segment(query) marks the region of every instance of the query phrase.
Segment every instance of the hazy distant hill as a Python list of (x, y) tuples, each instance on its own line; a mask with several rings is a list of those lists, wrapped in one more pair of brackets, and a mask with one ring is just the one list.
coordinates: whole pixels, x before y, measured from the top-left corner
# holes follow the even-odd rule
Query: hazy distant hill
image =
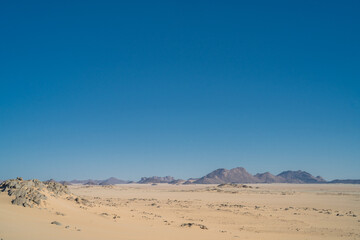
[[(65, 183), (75, 184), (92, 185), (107, 185), (122, 184), (126, 184), (130, 182), (126, 181), (123, 180), (119, 179), (118, 179), (114, 177), (111, 177), (105, 180), (95, 180), (91, 179), (85, 180), (73, 180), (69, 182), (67, 182)], [(62, 181), (64, 182), (66, 181)]]
[(360, 184), (360, 179), (346, 179), (340, 180), (342, 179), (335, 179), (337, 180), (333, 180), (327, 183), (334, 183), (349, 184)]
[(72, 183), (68, 181), (60, 181), (59, 183), (63, 184), (64, 185), (72, 185)]
[(110, 178), (105, 180), (99, 183), (99, 185), (109, 185), (122, 184), (126, 184), (130, 183), (127, 181), (123, 181), (125, 180), (118, 179), (114, 177), (112, 177)]
[(173, 177), (169, 176), (163, 177), (154, 176), (152, 177), (142, 177), (140, 181), (137, 182), (143, 184), (148, 183), (169, 183), (174, 181), (175, 179)]
[(86, 185), (98, 185), (99, 183), (99, 182), (94, 180), (90, 180), (87, 182), (83, 184)]
[(183, 183), (183, 184), (187, 185), (188, 184), (192, 184), (200, 178), (190, 178)]
[(213, 184), (232, 183), (255, 183), (259, 182), (259, 179), (258, 179), (249, 173), (243, 168), (241, 167), (237, 167), (239, 168), (234, 168), (229, 170), (225, 169), (218, 169), (195, 181), (193, 182), (196, 184)]
[(98, 180), (89, 179), (85, 180), (73, 180), (69, 182), (72, 184), (79, 184), (94, 183), (96, 185), (100, 183), (102, 180)]
[(178, 179), (174, 180), (168, 183), (171, 184), (175, 184), (176, 185), (185, 183), (185, 180), (181, 179)]
[(315, 177), (311, 175), (311, 174), (304, 171), (299, 170), (297, 171), (285, 171), (281, 173), (278, 175), (276, 176), (284, 178), (286, 183), (322, 183), (326, 182), (323, 178), (319, 176)]

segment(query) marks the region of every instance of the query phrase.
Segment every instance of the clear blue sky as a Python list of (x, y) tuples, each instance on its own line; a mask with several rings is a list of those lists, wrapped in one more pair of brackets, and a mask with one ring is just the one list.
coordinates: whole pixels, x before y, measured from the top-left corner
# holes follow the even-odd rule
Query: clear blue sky
[(305, 170), (330, 180), (336, 178), (360, 178), (360, 1), (128, 1), (14, 1), (4, 0), (0, 5), (0, 179), (19, 177), (44, 179), (105, 178), (112, 176), (124, 179), (137, 180), (142, 176), (171, 175), (178, 178), (199, 177), (217, 168), (245, 167), (250, 173), (268, 171), (277, 174), (284, 170)]

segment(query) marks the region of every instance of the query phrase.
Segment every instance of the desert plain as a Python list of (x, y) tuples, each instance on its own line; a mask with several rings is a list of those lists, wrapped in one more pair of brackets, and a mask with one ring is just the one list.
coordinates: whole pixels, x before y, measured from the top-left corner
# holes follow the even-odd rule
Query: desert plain
[(25, 207), (12, 204), (14, 197), (0, 191), (0, 239), (7, 240), (86, 240), (146, 240), (156, 240), (185, 239), (190, 240), (269, 239), (360, 239), (360, 185), (344, 184), (276, 184), (220, 185), (123, 184), (125, 185), (96, 186), (72, 185), (68, 187), (71, 194), (62, 196), (48, 195), (46, 201), (39, 206)]

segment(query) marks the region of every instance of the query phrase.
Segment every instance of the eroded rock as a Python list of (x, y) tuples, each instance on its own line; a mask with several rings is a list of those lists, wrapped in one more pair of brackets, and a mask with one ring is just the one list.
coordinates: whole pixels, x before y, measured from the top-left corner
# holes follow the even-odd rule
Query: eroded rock
[(67, 187), (59, 183), (53, 182), (42, 182), (36, 179), (28, 180), (24, 180), (18, 177), (17, 179), (12, 179), (4, 181), (0, 185), (0, 191), (7, 192), (9, 196), (13, 196), (16, 197), (12, 200), (12, 204), (18, 205), (26, 207), (32, 207), (40, 205), (47, 199), (46, 193), (56, 196), (70, 193)]

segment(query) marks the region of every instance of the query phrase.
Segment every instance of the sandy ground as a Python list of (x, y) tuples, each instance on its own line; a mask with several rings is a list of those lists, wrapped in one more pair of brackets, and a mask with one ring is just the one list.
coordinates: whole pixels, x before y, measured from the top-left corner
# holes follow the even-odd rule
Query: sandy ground
[[(50, 197), (46, 205), (39, 208), (26, 208), (10, 204), (12, 198), (5, 193), (0, 193), (0, 239), (7, 240), (45, 240), (83, 239), (90, 240), (117, 239), (121, 240), (202, 239), (206, 240), (241, 239), (360, 239), (360, 185), (325, 184), (319, 185), (273, 184), (255, 184), (250, 188), (236, 188), (230, 187), (220, 188), (215, 185), (176, 185), (160, 184), (155, 186), (151, 185), (130, 184), (113, 186), (69, 186), (72, 193), (90, 201), (85, 204), (81, 204), (61, 198)], [(61, 225), (50, 224), (57, 220)]]

